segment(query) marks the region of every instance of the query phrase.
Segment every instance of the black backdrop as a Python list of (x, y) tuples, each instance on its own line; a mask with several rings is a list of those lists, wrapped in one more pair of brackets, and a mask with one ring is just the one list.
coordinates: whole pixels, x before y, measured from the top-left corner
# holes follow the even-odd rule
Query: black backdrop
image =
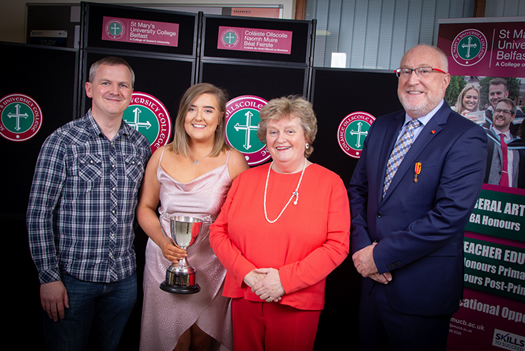
[(34, 99), (39, 105), (42, 111), (42, 125), (40, 131), (31, 139), (21, 142), (12, 142), (0, 136), (0, 147), (2, 158), (2, 170), (0, 174), (1, 191), (0, 212), (0, 227), (4, 236), (4, 247), (0, 265), (4, 267), (3, 282), (4, 289), (3, 302), (6, 321), (3, 328), (4, 345), (13, 344), (6, 341), (19, 341), (22, 348), (42, 347), (41, 310), (39, 296), (39, 283), (36, 269), (30, 257), (25, 219), (25, 214), (35, 165), (40, 148), (46, 137), (57, 128), (70, 121), (76, 113), (76, 86), (77, 52), (71, 49), (49, 48), (40, 46), (0, 43), (0, 51), (6, 55), (2, 56), (3, 69), (0, 87), (0, 98), (13, 93), (24, 94)]
[[(42, 348), (38, 277), (28, 251), (25, 211), (36, 158), (42, 142), (54, 129), (83, 114), (91, 103), (85, 96), (83, 89), (89, 65), (103, 56), (118, 55), (127, 60), (134, 69), (137, 77), (135, 90), (152, 94), (162, 101), (174, 121), (181, 94), (191, 85), (197, 82), (209, 82), (225, 88), (231, 98), (242, 95), (257, 95), (267, 100), (285, 95), (296, 94), (307, 96), (313, 104), (318, 118), (319, 130), (311, 160), (337, 172), (347, 185), (357, 161), (343, 153), (337, 142), (337, 129), (344, 116), (356, 111), (365, 111), (377, 117), (383, 114), (401, 109), (396, 93), (397, 79), (391, 72), (315, 68), (311, 68), (312, 36), (315, 27), (312, 22), (218, 17), (176, 13), (165, 14), (161, 11), (83, 3), (83, 45), (79, 51), (27, 45), (0, 43), (1, 51), (13, 54), (4, 56), (5, 70), (0, 88), (0, 97), (14, 93), (22, 93), (32, 97), (42, 106), (43, 116), (42, 130), (31, 140), (17, 143), (0, 138), (5, 167), (1, 173), (3, 184), (0, 220), (7, 233), (7, 246), (13, 254), (3, 256), (3, 267), (8, 268), (9, 297), (7, 316), (13, 321), (4, 329), (7, 335), (23, 342), (24, 348)], [(327, 282), (326, 307), (322, 314), (315, 349), (324, 350), (357, 345), (358, 277), (349, 258), (330, 275)], [(177, 49), (131, 43), (115, 44), (99, 40), (101, 24), (100, 19), (104, 15), (155, 20), (184, 23), (189, 38), (181, 41), (182, 47)], [(219, 25), (294, 30), (294, 44), (290, 62), (283, 61), (287, 55), (272, 54), (268, 56), (254, 53), (222, 52), (216, 49), (217, 29)], [(119, 350), (137, 350), (139, 341), (143, 266), (146, 235), (136, 226), (136, 243), (139, 283), (139, 300), (123, 336)], [(204, 33), (202, 41), (197, 33)]]
[[(344, 153), (338, 143), (337, 132), (340, 122), (350, 113), (360, 111), (368, 112), (377, 118), (385, 114), (403, 109), (397, 97), (397, 79), (394, 73), (385, 72), (342, 69), (314, 68), (313, 72), (311, 101), (318, 120), (318, 132), (314, 145), (314, 151), (310, 158), (312, 162), (317, 163), (339, 174), (345, 184), (349, 183), (353, 171), (358, 161)], [(315, 350), (333, 350), (353, 347), (357, 348), (359, 340), (358, 329), (358, 316), (360, 277), (353, 266), (351, 255), (327, 277), (325, 308), (322, 312), (315, 346)]]
[[(312, 38), (313, 22), (309, 21), (296, 21), (255, 18), (232, 17), (205, 15), (203, 22), (202, 56), (207, 59), (212, 58), (223, 59), (227, 61), (246, 60), (262, 62), (273, 62), (282, 65), (298, 65), (307, 66), (311, 61), (311, 55), (313, 47), (311, 40)], [(220, 26), (231, 27), (235, 27), (254, 28), (268, 30), (293, 31), (291, 51), (289, 55), (274, 53), (266, 53), (262, 52), (222, 50), (217, 48), (217, 41)]]
[[(134, 91), (139, 92), (144, 92), (153, 95), (162, 102), (168, 111), (174, 122), (176, 116), (180, 98), (188, 87), (192, 86), (193, 79), (193, 75), (195, 64), (194, 60), (173, 59), (164, 57), (143, 57), (124, 52), (115, 53), (111, 52), (112, 55), (117, 55), (127, 61), (131, 66), (136, 76)], [(85, 76), (87, 76), (89, 68), (91, 64), (104, 57), (108, 56), (108, 51), (101, 52), (100, 50), (88, 50), (85, 55)], [(91, 107), (91, 99), (83, 94), (81, 116)], [(83, 84), (80, 90), (82, 93)]]
[[(80, 117), (91, 107), (91, 99), (87, 98), (83, 92), (83, 87), (88, 76), (89, 67), (100, 58), (111, 55), (119, 56), (126, 60), (132, 67), (136, 77), (134, 91), (146, 93), (154, 96), (164, 104), (174, 124), (180, 98), (186, 89), (195, 83), (197, 75), (197, 56), (199, 25), (199, 14), (139, 9), (134, 7), (103, 5), (91, 3), (83, 3), (82, 8), (83, 15), (82, 30), (82, 58), (80, 62), (82, 77), (79, 81), (80, 101)], [(103, 16), (155, 21), (179, 24), (178, 47), (170, 47), (155, 45), (110, 41), (102, 40)], [(147, 241), (147, 236), (135, 222), (135, 247), (137, 258), (138, 295), (137, 302), (123, 335), (118, 350), (138, 350), (140, 338), (140, 327), (142, 307), (142, 279), (145, 260), (145, 249)]]
[(401, 110), (402, 106), (397, 97), (397, 84), (398, 80), (394, 73), (389, 71), (373, 71), (342, 69), (315, 68), (313, 74), (313, 86), (311, 100), (318, 120), (319, 130), (314, 144), (315, 150), (311, 157), (312, 161), (320, 164), (338, 173), (347, 185), (350, 180), (352, 173), (358, 160), (346, 155), (338, 145), (336, 133), (340, 122), (350, 113), (360, 111), (368, 112), (376, 118), (391, 112)]
[[(187, 88), (195, 82), (197, 74), (197, 56), (199, 25), (199, 14), (140, 9), (133, 7), (104, 5), (91, 3), (82, 3), (82, 10), (82, 58), (80, 62), (82, 77), (79, 81), (79, 91), (82, 91), (91, 64), (101, 58), (111, 55), (119, 56), (125, 59), (132, 67), (136, 76), (135, 91), (149, 93), (164, 103), (171, 117), (175, 118), (179, 99)], [(103, 22), (103, 16), (145, 20), (179, 24), (178, 46), (176, 47), (102, 40)], [(91, 101), (84, 94), (80, 94), (81, 106), (80, 116), (84, 114), (91, 105)]]
[(201, 70), (202, 74), (202, 82), (209, 82), (226, 90), (230, 98), (245, 95), (253, 95), (261, 97), (269, 101), (270, 99), (293, 94), (306, 95), (307, 83), (307, 69), (294, 67), (284, 67), (268, 66), (256, 63), (243, 63), (203, 62)]
[[(101, 48), (107, 51), (114, 52), (115, 50), (130, 51), (140, 54), (150, 53), (148, 56), (165, 54), (169, 56), (174, 55), (182, 57), (196, 57), (197, 41), (198, 37), (197, 14), (169, 11), (145, 9), (141, 9), (136, 7), (116, 6), (91, 3), (82, 3), (82, 11), (83, 39), (82, 48)], [(111, 17), (162, 22), (167, 23), (175, 23), (179, 24), (179, 31), (181, 34), (178, 38), (178, 46), (165, 46), (102, 40), (103, 16)]]
[[(203, 19), (203, 37), (201, 43), (201, 57), (199, 63), (199, 81), (212, 83), (226, 90), (230, 99), (244, 95), (251, 95), (260, 97), (268, 101), (273, 98), (294, 94), (308, 96), (310, 82), (309, 78), (312, 55), (312, 40), (315, 26), (313, 21), (295, 21), (275, 20), (259, 18), (241, 18), (205, 15)], [(293, 38), (290, 55), (271, 53), (223, 50), (217, 48), (219, 26), (293, 31)]]

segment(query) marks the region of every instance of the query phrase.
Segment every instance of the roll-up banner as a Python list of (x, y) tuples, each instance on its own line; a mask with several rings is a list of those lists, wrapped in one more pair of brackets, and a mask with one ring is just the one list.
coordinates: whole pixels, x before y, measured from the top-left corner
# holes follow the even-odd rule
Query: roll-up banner
[[(466, 227), (464, 245), (464, 294), (459, 310), (453, 317), (450, 324), (448, 350), (525, 350), (525, 189), (525, 167), (525, 148), (523, 128), (523, 82), (525, 75), (525, 21), (524, 17), (508, 18), (498, 18), (454, 19), (440, 20), (438, 46), (448, 57), (449, 71), (452, 76), (446, 99), (455, 110), (483, 127), (487, 133), (488, 145), (487, 171), (482, 191)], [(517, 107), (515, 115), (510, 112), (512, 105), (505, 102), (497, 103), (502, 98), (509, 98)], [(508, 174), (508, 186), (500, 182), (504, 173)], [(507, 162), (500, 162), (505, 148), (507, 149)], [(505, 131), (509, 132), (502, 143), (499, 135)]]

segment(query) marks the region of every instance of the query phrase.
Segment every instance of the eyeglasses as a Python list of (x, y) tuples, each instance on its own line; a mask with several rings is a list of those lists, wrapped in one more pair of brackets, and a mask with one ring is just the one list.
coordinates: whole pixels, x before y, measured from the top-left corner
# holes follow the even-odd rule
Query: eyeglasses
[(435, 68), (428, 66), (424, 66), (426, 67), (420, 67), (412, 69), (410, 68), (399, 68), (394, 71), (397, 77), (408, 78), (412, 75), (412, 72), (415, 72), (417, 76), (423, 78), (427, 77), (434, 71), (441, 72), (439, 73), (447, 74), (446, 72), (440, 69)]
[(496, 112), (494, 113), (500, 113), (507, 114), (505, 115), (511, 114), (512, 111), (511, 110), (503, 109), (496, 108), (494, 111)]

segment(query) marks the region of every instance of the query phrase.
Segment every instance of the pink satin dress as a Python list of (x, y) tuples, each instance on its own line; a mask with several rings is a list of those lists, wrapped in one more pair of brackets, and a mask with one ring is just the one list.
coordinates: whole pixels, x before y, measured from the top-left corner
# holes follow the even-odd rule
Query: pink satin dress
[[(226, 271), (215, 255), (209, 244), (209, 224), (188, 250), (188, 261), (196, 270), (196, 282), (201, 288), (200, 292), (193, 294), (174, 294), (161, 290), (159, 286), (165, 279), (166, 270), (171, 263), (164, 257), (160, 248), (149, 238), (147, 245), (143, 287), (144, 293), (141, 329), (140, 351), (170, 351), (174, 349), (181, 334), (195, 323), (206, 333), (214, 338), (214, 350), (232, 350), (231, 300), (222, 296), (223, 287)], [(230, 153), (229, 152), (225, 164), (187, 183), (180, 183), (165, 172), (159, 164), (157, 171), (157, 176), (160, 183), (160, 213), (200, 216), (209, 214), (214, 222), (232, 184), (227, 165)], [(168, 230), (167, 223), (163, 229)]]

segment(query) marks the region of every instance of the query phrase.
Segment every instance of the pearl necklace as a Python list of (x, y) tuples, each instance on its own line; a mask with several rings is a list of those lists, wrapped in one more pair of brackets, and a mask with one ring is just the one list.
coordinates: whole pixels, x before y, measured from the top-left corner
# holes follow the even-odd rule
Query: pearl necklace
[(268, 170), (264, 193), (264, 212), (266, 220), (271, 224), (275, 223), (281, 216), (290, 203), (294, 196), (296, 197), (295, 202), (294, 200), (294, 205), (297, 205), (298, 201), (298, 197), (299, 195), (298, 190), (302, 180), (305, 170), (307, 162), (307, 160), (305, 157), (305, 161), (301, 175), (299, 181), (295, 190), (292, 194), (286, 205), (284, 207), (278, 216), (275, 220), (271, 220), (268, 218), (266, 206), (267, 188), (271, 169), (273, 165), (273, 160)]

